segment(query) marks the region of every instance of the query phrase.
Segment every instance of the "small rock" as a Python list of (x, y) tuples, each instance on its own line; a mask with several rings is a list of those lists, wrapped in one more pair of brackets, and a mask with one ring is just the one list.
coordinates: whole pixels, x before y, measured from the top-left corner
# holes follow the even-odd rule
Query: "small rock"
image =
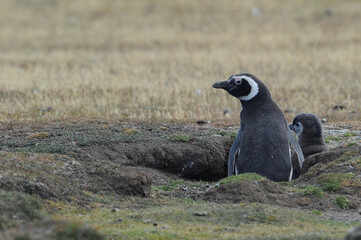
[(252, 15), (255, 17), (258, 17), (261, 13), (260, 9), (257, 7), (253, 7), (251, 11), (252, 11)]
[(167, 229), (171, 228), (167, 225), (165, 225), (161, 227), (163, 228), (161, 229)]
[(114, 208), (110, 211), (115, 212), (117, 212), (121, 209), (117, 208)]
[(202, 90), (201, 89), (197, 89), (195, 92), (196, 95), (201, 95), (202, 94)]
[(120, 131), (120, 130), (114, 127), (109, 127), (109, 129), (110, 131), (119, 133)]
[(201, 211), (199, 212), (195, 212), (194, 215), (197, 216), (206, 216), (209, 214), (205, 211)]
[(321, 118), (321, 122), (324, 123), (327, 121), (326, 118)]

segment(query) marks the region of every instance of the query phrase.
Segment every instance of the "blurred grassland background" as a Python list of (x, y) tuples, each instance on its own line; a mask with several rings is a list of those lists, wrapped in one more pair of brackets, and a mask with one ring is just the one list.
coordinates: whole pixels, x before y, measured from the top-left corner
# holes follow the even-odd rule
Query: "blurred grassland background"
[[(101, 117), (125, 119), (144, 119), (158, 121), (166, 119), (188, 120), (197, 119), (219, 120), (224, 118), (223, 109), (230, 109), (230, 121), (239, 122), (240, 103), (224, 91), (212, 89), (214, 81), (226, 80), (230, 75), (245, 72), (253, 73), (268, 86), (275, 100), (283, 110), (290, 109), (297, 111), (286, 115), (289, 120), (298, 112), (313, 112), (333, 120), (360, 119), (361, 73), (361, 2), (357, 0), (296, 0), (252, 1), (224, 0), (134, 0), (1, 0), (0, 15), (0, 120), (29, 120), (80, 117)], [(347, 109), (340, 111), (331, 110), (336, 105), (344, 105)]]

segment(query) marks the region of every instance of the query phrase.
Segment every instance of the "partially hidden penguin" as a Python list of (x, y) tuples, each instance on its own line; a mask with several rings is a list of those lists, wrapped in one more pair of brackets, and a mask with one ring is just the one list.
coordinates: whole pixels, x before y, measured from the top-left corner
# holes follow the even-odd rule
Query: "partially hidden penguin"
[[(308, 113), (303, 113), (296, 116), (293, 121), (289, 126), (290, 129), (295, 132), (298, 136), (298, 143), (302, 150), (305, 159), (307, 156), (315, 154), (320, 152), (329, 151), (329, 149), (324, 140), (322, 129), (322, 124), (319, 118), (316, 114)], [(299, 164), (298, 166), (297, 154), (293, 152), (292, 155), (293, 169), (294, 167), (293, 174), (293, 179), (299, 177), (301, 170)]]
[(296, 140), (288, 127), (287, 123), (282, 111), (272, 99), (271, 95), (265, 84), (252, 74), (244, 73), (230, 76), (228, 80), (214, 83), (212, 88), (224, 89), (231, 95), (241, 100), (242, 108), (240, 115), (241, 124), (236, 138), (231, 148), (228, 158), (228, 176), (244, 173), (256, 173), (274, 181), (288, 181), (292, 179), (293, 172), (293, 168), (291, 160), (291, 146), (299, 157), (299, 167), (303, 164), (303, 157), (302, 152)]

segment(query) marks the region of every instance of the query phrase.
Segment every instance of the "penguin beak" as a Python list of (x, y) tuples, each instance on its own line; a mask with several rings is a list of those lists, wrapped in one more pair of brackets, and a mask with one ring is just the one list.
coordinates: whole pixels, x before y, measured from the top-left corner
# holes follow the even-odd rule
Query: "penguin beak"
[(301, 123), (297, 124), (299, 125), (291, 124), (290, 123), (289, 128), (293, 131), (298, 135), (300, 135), (303, 129), (303, 127)]
[(230, 88), (231, 86), (229, 82), (227, 81), (221, 81), (223, 82), (218, 82), (214, 83), (212, 87), (215, 88), (225, 89), (226, 90)]

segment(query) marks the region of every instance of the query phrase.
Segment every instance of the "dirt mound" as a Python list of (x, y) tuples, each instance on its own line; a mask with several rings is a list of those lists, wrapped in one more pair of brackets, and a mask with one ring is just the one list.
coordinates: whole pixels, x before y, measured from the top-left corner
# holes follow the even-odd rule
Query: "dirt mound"
[[(234, 182), (214, 187), (204, 193), (200, 198), (204, 200), (223, 203), (256, 202), (315, 211), (325, 211), (324, 217), (346, 221), (356, 221), (361, 220), (359, 213), (359, 207), (361, 203), (361, 167), (360, 156), (361, 148), (358, 144), (346, 147), (340, 147), (325, 153), (316, 154), (307, 158), (310, 169), (298, 179), (285, 184), (273, 182), (266, 179), (255, 180), (249, 179), (238, 182)], [(317, 165), (311, 166), (313, 164)]]
[(323, 152), (311, 155), (305, 159), (301, 173), (301, 175), (306, 173), (311, 167), (319, 163), (326, 164), (333, 161), (352, 156), (360, 156), (361, 154), (361, 150), (360, 146), (355, 144), (356, 145), (346, 146), (340, 146), (327, 152)]
[(259, 180), (246, 180), (239, 182), (221, 185), (213, 188), (204, 194), (202, 198), (204, 200), (217, 202), (222, 203), (254, 202), (263, 203), (284, 205), (284, 203), (288, 201), (288, 197), (284, 195), (285, 192), (280, 185), (267, 179), (263, 179)]
[(342, 192), (352, 194), (361, 194), (360, 190), (361, 182), (361, 164), (360, 160), (361, 152), (361, 145), (352, 145), (354, 146), (343, 147), (339, 147), (328, 152), (318, 153), (307, 158), (307, 163), (309, 168), (307, 172), (294, 181), (297, 186), (314, 185), (321, 187), (327, 191), (338, 192)]
[(39, 196), (45, 199), (49, 199), (72, 200), (76, 199), (81, 200), (84, 189), (94, 192), (105, 191), (111, 191), (121, 195), (127, 195), (140, 196), (144, 197), (149, 196), (151, 183), (150, 177), (142, 171), (126, 168), (110, 163), (100, 161), (96, 162), (80, 162), (71, 157), (57, 154), (18, 153), (17, 153), (0, 152), (0, 188), (9, 191), (17, 191)]
[(226, 148), (228, 141), (221, 137), (211, 139), (207, 139), (203, 147), (193, 143), (164, 143), (160, 145), (149, 143), (120, 143), (108, 145), (98, 145), (87, 148), (83, 148), (77, 158), (83, 161), (105, 161), (114, 163), (120, 166), (141, 166), (164, 171), (175, 174), (186, 179), (212, 181), (220, 179), (226, 175)]
[(92, 191), (92, 192), (107, 191), (113, 192), (119, 195), (130, 195), (134, 196), (147, 197), (150, 195), (151, 185), (151, 177), (143, 171), (135, 169), (124, 167), (106, 162), (99, 162), (94, 165), (88, 166), (88, 181), (86, 189)]

